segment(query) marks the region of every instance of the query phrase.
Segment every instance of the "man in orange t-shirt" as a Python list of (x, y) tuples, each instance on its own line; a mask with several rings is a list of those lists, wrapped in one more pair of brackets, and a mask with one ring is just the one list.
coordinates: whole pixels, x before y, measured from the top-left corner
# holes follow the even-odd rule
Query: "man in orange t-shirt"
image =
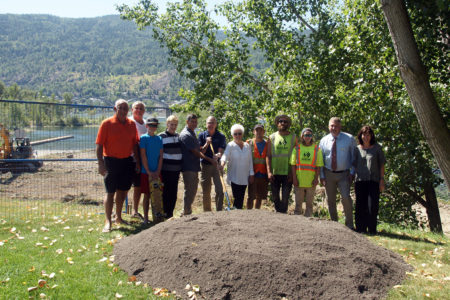
[(134, 174), (140, 166), (140, 162), (134, 162), (131, 156), (133, 152), (138, 153), (138, 148), (139, 138), (135, 123), (131, 120), (127, 118), (129, 107), (127, 101), (120, 99), (116, 101), (114, 108), (115, 115), (103, 121), (99, 129), (96, 141), (97, 147), (98, 171), (103, 176), (106, 190), (106, 195), (104, 201), (106, 222), (102, 232), (110, 232), (112, 224), (111, 218), (114, 200), (116, 203), (116, 215), (115, 224), (121, 224), (125, 223), (121, 216), (122, 209), (124, 200), (131, 185)]

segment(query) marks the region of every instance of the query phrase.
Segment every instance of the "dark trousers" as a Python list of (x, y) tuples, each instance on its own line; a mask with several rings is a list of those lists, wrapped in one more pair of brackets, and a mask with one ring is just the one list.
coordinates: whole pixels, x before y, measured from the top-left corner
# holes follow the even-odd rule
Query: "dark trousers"
[(233, 193), (234, 202), (233, 206), (238, 209), (242, 209), (243, 208), (243, 204), (245, 193), (247, 186), (248, 185), (239, 185), (232, 182), (231, 181), (232, 195)]
[(168, 218), (172, 217), (175, 207), (177, 199), (178, 184), (180, 175), (180, 171), (166, 171), (162, 170), (161, 173), (162, 181), (164, 185), (163, 188), (163, 208), (164, 212)]
[[(289, 202), (289, 198), (292, 188), (292, 182), (288, 182), (288, 175), (273, 175), (273, 181), (271, 184), (272, 195), (275, 208), (277, 212), (283, 213), (287, 213)], [(280, 197), (280, 188), (281, 190), (281, 200)]]
[(371, 181), (357, 181), (355, 184), (356, 204), (355, 209), (355, 217), (356, 231), (361, 232), (367, 232), (374, 234), (376, 233), (377, 221), (377, 217), (379, 209), (379, 182)]

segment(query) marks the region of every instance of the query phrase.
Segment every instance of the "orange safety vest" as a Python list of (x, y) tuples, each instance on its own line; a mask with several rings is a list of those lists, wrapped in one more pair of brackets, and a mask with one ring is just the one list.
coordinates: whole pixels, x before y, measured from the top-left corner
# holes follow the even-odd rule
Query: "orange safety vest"
[(300, 144), (296, 145), (297, 151), (296, 170), (299, 171), (315, 171), (316, 169), (316, 165), (318, 148), (319, 148), (317, 144), (315, 145), (314, 150), (313, 158), (311, 162), (311, 164), (302, 164), (301, 161), (301, 153)]
[(256, 143), (255, 139), (251, 139), (253, 140), (249, 140), (249, 143), (253, 144), (254, 148), (253, 155), (253, 166), (255, 175), (258, 172), (262, 174), (267, 174), (266, 160), (268, 143), (266, 142), (265, 146), (263, 150), (262, 154), (260, 154)]

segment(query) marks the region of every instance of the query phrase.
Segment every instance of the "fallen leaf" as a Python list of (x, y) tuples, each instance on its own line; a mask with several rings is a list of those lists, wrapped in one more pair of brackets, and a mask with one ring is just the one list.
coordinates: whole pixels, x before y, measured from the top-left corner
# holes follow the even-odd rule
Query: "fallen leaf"
[(39, 229), (42, 231), (49, 231), (49, 229), (43, 226)]
[(44, 287), (47, 282), (45, 280), (41, 279), (39, 279), (38, 282), (39, 287), (42, 287), (40, 288)]
[(51, 289), (54, 289), (59, 286), (57, 285), (56, 284), (52, 286)]
[(0, 242), (0, 246), (3, 246), (4, 244), (4, 242)]
[(141, 285), (142, 282), (140, 281), (136, 281), (138, 282), (135, 282), (136, 287), (137, 286)]
[(107, 260), (107, 259), (108, 258), (104, 257), (99, 260), (97, 261), (99, 262), (103, 262)]
[(134, 276), (131, 276), (128, 278), (128, 282), (132, 282), (136, 281), (136, 276), (132, 275)]
[(195, 292), (193, 291), (188, 291), (187, 295), (189, 296), (187, 297), (191, 297), (195, 296)]
[(30, 292), (38, 289), (38, 287), (29, 287), (28, 290), (28, 292)]
[(123, 297), (121, 294), (117, 293), (116, 292), (115, 297), (119, 299)]
[(402, 287), (402, 285), (396, 285), (392, 287), (395, 289), (397, 289)]
[(199, 292), (200, 291), (200, 287), (198, 285), (194, 285), (192, 288), (194, 292)]
[(49, 276), (50, 280), (52, 278), (54, 278), (55, 274), (56, 273), (51, 273)]
[(70, 228), (71, 227), (67, 226), (62, 229), (66, 230), (69, 230)]
[(123, 284), (122, 280), (121, 282), (120, 280), (117, 285), (119, 286)]
[(39, 295), (41, 299), (45, 299), (46, 297), (47, 296), (43, 293), (39, 293), (41, 294)]
[(190, 290), (191, 289), (191, 285), (189, 284), (187, 284), (185, 288), (185, 290)]
[(32, 229), (32, 233), (36, 233), (38, 231), (36, 229)]
[(118, 268), (116, 267), (114, 267), (113, 270), (113, 272), (118, 272)]
[(56, 252), (58, 255), (63, 253), (63, 250), (61, 249), (57, 249)]
[(15, 233), (16, 229), (17, 228), (13, 227), (10, 229), (10, 233)]
[(44, 244), (40, 242), (39, 242), (34, 245), (38, 246), (42, 246)]
[(35, 267), (33, 266), (27, 271), (32, 272), (36, 271), (35, 270)]

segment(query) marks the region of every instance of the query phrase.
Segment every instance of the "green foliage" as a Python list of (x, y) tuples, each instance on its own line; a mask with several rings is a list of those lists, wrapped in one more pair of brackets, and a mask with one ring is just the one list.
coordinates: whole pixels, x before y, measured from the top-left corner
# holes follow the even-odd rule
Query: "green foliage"
[[(76, 97), (94, 97), (114, 100), (120, 97), (132, 98), (138, 96), (147, 96), (154, 99), (156, 95), (167, 100), (182, 100), (177, 94), (178, 88), (189, 84), (174, 72), (169, 72), (174, 69), (166, 59), (167, 53), (151, 36), (149, 31), (138, 31), (132, 23), (123, 21), (117, 15), (94, 18), (73, 19), (44, 15), (22, 15), (0, 14), (0, 57), (5, 58), (0, 60), (0, 79), (10, 86), (10, 99), (18, 99), (15, 83), (26, 89), (40, 90), (43, 95), (50, 95), (54, 93), (61, 99), (66, 92)], [(2, 89), (0, 86), (0, 97), (4, 98)]]
[[(168, 48), (170, 60), (180, 74), (194, 82), (193, 88), (180, 90), (180, 95), (188, 101), (185, 105), (177, 108), (192, 111), (196, 109), (210, 109), (226, 129), (233, 123), (240, 123), (250, 129), (258, 119), (273, 127), (272, 120), (280, 113), (288, 114), (294, 120), (293, 129), (297, 133), (306, 126), (313, 128), (318, 137), (326, 134), (328, 118), (339, 115), (344, 121), (344, 130), (355, 135), (363, 124), (373, 125), (377, 137), (386, 153), (388, 188), (382, 204), (382, 220), (399, 223), (416, 224), (411, 204), (419, 201), (423, 206), (432, 201), (434, 187), (442, 181), (431, 172), (435, 166), (431, 153), (420, 132), (419, 126), (398, 72), (394, 49), (377, 0), (361, 0), (340, 2), (323, 0), (296, 1), (256, 0), (229, 2), (215, 8), (216, 12), (226, 17), (229, 24), (218, 39), (219, 27), (207, 11), (204, 1), (190, 0), (169, 4), (166, 13), (159, 14), (151, 1), (143, 0), (134, 7), (123, 6), (119, 9), (123, 18), (135, 21), (139, 28), (151, 26), (154, 38)], [(436, 42), (437, 37), (444, 39), (449, 28), (444, 26), (437, 31), (435, 26), (442, 25), (448, 8), (435, 4), (424, 15), (416, 2), (409, 9), (422, 48), (427, 52), (427, 67), (433, 70), (433, 86), (444, 114), (448, 116), (448, 75), (443, 75), (448, 57), (440, 50), (444, 45)], [(256, 52), (264, 58), (257, 69), (251, 56)]]

